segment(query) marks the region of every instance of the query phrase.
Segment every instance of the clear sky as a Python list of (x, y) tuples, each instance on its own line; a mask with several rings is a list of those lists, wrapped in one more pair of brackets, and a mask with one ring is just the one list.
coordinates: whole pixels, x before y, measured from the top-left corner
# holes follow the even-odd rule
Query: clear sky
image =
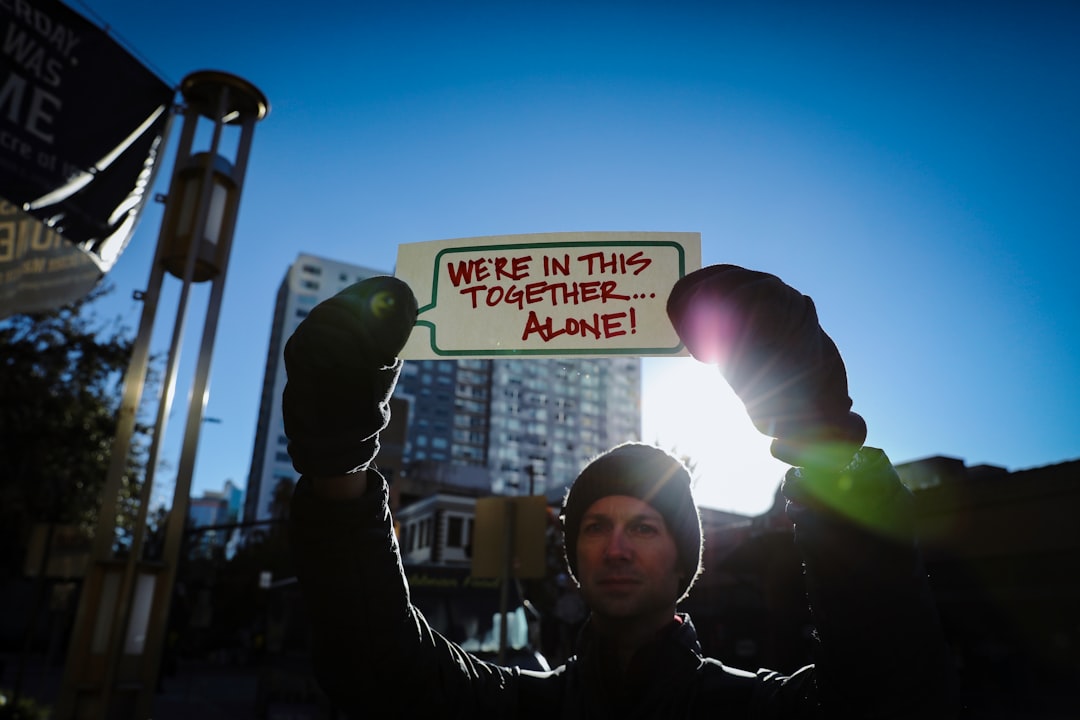
[[(1078, 193), (1080, 177), (1080, 6), (1075, 2), (869, 2), (500, 0), (491, 2), (208, 2), (204, 0), (88, 0), (71, 6), (113, 29), (171, 84), (201, 68), (229, 71), (259, 86), (273, 107), (256, 131), (220, 323), (207, 414), (223, 422), (205, 426), (196, 466), (195, 493), (247, 479), (275, 292), (288, 265), (302, 252), (391, 271), (399, 243), (496, 234), (601, 230), (700, 231), (704, 263), (730, 262), (777, 274), (815, 299), (822, 320), (847, 360), (854, 407), (869, 421), (869, 443), (885, 448), (896, 463), (939, 454), (1018, 469), (1080, 458), (1080, 318)], [(696, 492), (705, 505), (753, 514), (769, 507), (781, 472), (715, 370), (684, 358), (645, 362), (644, 438), (691, 455), (702, 473)], [(130, 292), (145, 286), (161, 213), (154, 205), (110, 276), (119, 289), (113, 304), (134, 329), (140, 315)], [(188, 356), (198, 343), (198, 331), (187, 338)], [(158, 320), (167, 340), (171, 315)]]

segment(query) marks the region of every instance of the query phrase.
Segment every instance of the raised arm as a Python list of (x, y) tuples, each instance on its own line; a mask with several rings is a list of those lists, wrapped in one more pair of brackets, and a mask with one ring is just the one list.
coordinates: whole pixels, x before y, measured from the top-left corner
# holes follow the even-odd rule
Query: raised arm
[(731, 265), (716, 265), (691, 273), (677, 283), (668, 299), (668, 316), (693, 357), (716, 364), (742, 401), (757, 430), (773, 438), (771, 453), (792, 466), (782, 487), (805, 568), (807, 591), (818, 638), (812, 698), (828, 716), (897, 718), (952, 717), (955, 713), (953, 673), (934, 602), (913, 531), (913, 499), (882, 451), (863, 447), (867, 424), (851, 410), (846, 368), (833, 340), (820, 327), (814, 302), (774, 276)]
[(284, 355), (288, 379), (283, 398), (285, 426), (294, 467), (302, 474), (291, 504), (290, 532), (297, 572), (312, 630), (314, 670), (322, 688), (339, 707), (356, 716), (377, 712), (387, 717), (430, 717), (447, 708), (484, 717), (506, 716), (516, 701), (516, 672), (481, 663), (432, 630), (411, 602), (388, 504), (388, 485), (374, 466), (380, 434), (390, 420), (389, 401), (403, 363), (397, 357), (415, 321), (418, 306), (407, 285), (391, 277), (364, 280), (314, 308), (287, 343)]

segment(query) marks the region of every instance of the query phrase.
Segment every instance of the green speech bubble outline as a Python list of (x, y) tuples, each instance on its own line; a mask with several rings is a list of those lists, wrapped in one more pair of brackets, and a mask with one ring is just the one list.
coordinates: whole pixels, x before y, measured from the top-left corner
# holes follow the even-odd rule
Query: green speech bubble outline
[[(686, 275), (685, 250), (681, 244), (669, 241), (569, 241), (565, 242), (531, 243), (511, 243), (492, 245), (476, 245), (442, 249), (436, 254), (433, 264), (431, 303), (418, 308), (418, 316), (437, 307), (440, 269), (444, 255), (482, 251), (487, 252), (509, 250), (584, 247), (589, 248), (612, 247), (667, 247), (675, 250), (677, 256), (678, 278)], [(516, 349), (498, 350), (494, 349), (448, 350), (437, 347), (437, 330), (434, 322), (418, 319), (414, 325), (429, 328), (430, 348), (433, 354), (445, 357), (562, 356), (580, 355), (585, 356), (662, 355), (675, 355), (685, 348), (681, 341), (673, 346), (662, 348), (639, 347), (635, 348), (616, 348), (603, 351), (593, 348), (549, 350), (545, 349)]]

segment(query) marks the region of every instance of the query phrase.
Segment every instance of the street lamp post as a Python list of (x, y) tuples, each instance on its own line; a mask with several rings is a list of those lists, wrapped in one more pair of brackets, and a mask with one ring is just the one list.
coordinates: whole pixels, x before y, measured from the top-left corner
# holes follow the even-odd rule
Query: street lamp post
[[(80, 597), (56, 717), (61, 718), (150, 717), (188, 505), (195, 454), (207, 396), (210, 364), (233, 235), (255, 124), (270, 111), (266, 98), (254, 85), (236, 76), (218, 71), (202, 71), (190, 74), (181, 82), (184, 122), (144, 302), (139, 330), (125, 377), (117, 433), (113, 443), (111, 463), (104, 488), (91, 561)], [(156, 422), (131, 546), (126, 558), (116, 558), (113, 549), (119, 493), (148, 365), (150, 339), (165, 273), (175, 276), (182, 283)], [(172, 505), (166, 527), (162, 561), (143, 561), (142, 546), (155, 469), (173, 397), (191, 284), (210, 280), (211, 288), (191, 393)], [(232, 162), (221, 154), (222, 131), (228, 125), (239, 126), (239, 139)], [(193, 153), (198, 124), (208, 119), (213, 125), (209, 149)]]

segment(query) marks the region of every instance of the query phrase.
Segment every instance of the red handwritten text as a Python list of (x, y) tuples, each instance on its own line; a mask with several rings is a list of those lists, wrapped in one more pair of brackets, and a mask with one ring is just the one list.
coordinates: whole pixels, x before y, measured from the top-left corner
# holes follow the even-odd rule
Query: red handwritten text
[(477, 309), (481, 304), (492, 307), (502, 304), (516, 306), (520, 311), (524, 306), (545, 302), (554, 305), (575, 305), (596, 301), (603, 303), (616, 300), (629, 300), (630, 296), (616, 293), (617, 283), (613, 281), (592, 281), (561, 283), (551, 283), (541, 281), (520, 286), (480, 285), (465, 288), (459, 291), (463, 295), (471, 296), (472, 307)]
[(631, 308), (629, 313), (624, 311), (613, 313), (593, 313), (591, 318), (567, 318), (560, 320), (561, 327), (557, 327), (551, 316), (542, 319), (531, 309), (522, 336), (522, 341), (526, 341), (533, 335), (537, 335), (542, 341), (549, 342), (562, 335), (588, 337), (599, 339), (619, 337), (627, 334), (626, 324), (629, 320), (631, 329), (635, 324), (635, 313)]
[(599, 274), (629, 274), (638, 275), (651, 265), (652, 260), (644, 255), (643, 251), (638, 251), (628, 257), (622, 253), (615, 253), (607, 254), (600, 251), (579, 256), (577, 260), (587, 263), (588, 275)]
[(512, 258), (498, 257), (493, 261), (485, 258), (471, 259), (454, 263), (446, 263), (451, 282), (456, 288), (463, 283), (481, 282), (490, 278), (493, 271), (495, 280), (507, 279), (514, 281), (525, 279), (529, 276), (529, 266), (532, 256), (521, 256)]

